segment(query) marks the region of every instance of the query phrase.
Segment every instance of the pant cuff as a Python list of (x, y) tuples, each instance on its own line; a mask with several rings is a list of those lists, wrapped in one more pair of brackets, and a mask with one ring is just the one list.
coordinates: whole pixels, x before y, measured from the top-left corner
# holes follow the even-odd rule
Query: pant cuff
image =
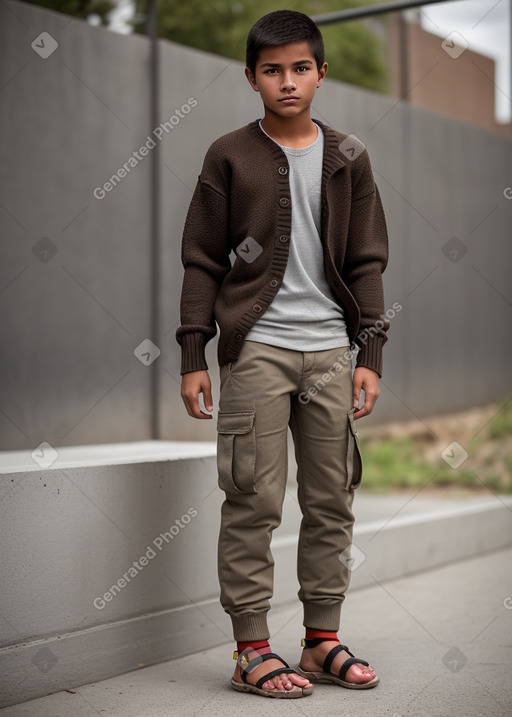
[(230, 616), (232, 621), (234, 639), (237, 641), (263, 640), (268, 640), (270, 636), (267, 621), (267, 611), (256, 613), (248, 613), (237, 616), (233, 615)]
[(317, 603), (304, 603), (304, 618), (303, 625), (306, 627), (320, 630), (333, 631), (339, 630), (342, 601), (331, 605), (325, 605)]

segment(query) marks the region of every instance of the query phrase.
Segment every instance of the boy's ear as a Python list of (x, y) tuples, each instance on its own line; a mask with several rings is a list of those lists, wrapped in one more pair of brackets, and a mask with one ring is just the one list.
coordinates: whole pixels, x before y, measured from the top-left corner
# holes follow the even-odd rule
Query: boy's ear
[(259, 92), (258, 86), (255, 78), (251, 70), (247, 67), (245, 69), (245, 74), (250, 84), (254, 91)]
[(328, 70), (328, 63), (324, 62), (322, 66), (318, 71), (318, 77), (317, 88), (318, 88), (322, 85), (323, 81), (324, 80)]

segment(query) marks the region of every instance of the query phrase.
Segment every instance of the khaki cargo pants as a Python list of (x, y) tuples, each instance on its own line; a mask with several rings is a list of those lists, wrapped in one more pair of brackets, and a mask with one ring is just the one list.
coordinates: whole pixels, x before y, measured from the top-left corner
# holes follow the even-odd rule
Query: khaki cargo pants
[(345, 360), (348, 347), (316, 352), (299, 352), (246, 340), (237, 361), (222, 367), (218, 422), (218, 483), (224, 492), (218, 548), (218, 569), (222, 606), (232, 619), (234, 640), (268, 639), (267, 614), (273, 592), (273, 559), (270, 547), (272, 532), (280, 523), (287, 479), (287, 427), (291, 427), (298, 470), (298, 499), (303, 516), (298, 541), (298, 559), (299, 599), (303, 602), (305, 627), (338, 631), (341, 608), (350, 579), (350, 571), (339, 555), (352, 543), (354, 490), (360, 484), (362, 469), (353, 416), (353, 386), (350, 361)]

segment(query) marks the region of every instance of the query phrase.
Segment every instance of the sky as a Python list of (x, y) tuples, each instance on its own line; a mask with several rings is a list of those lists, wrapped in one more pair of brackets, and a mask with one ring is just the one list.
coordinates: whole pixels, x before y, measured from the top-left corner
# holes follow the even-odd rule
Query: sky
[[(510, 37), (510, 18), (511, 0), (455, 0), (451, 2), (442, 2), (421, 7), (421, 25), (425, 31), (445, 37), (454, 30), (461, 34), (469, 44), (469, 49), (492, 57), (496, 62), (495, 114), (497, 122), (507, 122), (511, 120)], [(130, 28), (124, 23), (132, 14), (132, 0), (118, 0), (118, 9), (113, 15), (110, 29), (124, 33), (130, 32)], [(368, 0), (369, 5), (374, 4), (375, 0)]]

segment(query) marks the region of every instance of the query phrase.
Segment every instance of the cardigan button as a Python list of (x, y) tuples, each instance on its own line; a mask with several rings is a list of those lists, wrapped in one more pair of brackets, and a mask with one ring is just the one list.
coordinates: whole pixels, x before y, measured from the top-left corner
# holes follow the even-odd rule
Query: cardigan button
[(281, 197), (279, 201), (279, 203), (282, 207), (286, 207), (288, 206), (290, 202), (289, 198), (285, 197)]
[(289, 240), (289, 236), (285, 235), (281, 235), (279, 238), (279, 241), (284, 244), (288, 242)]
[(237, 333), (235, 336), (235, 340), (237, 341), (241, 341), (243, 339), (243, 335), (241, 333)]
[(253, 307), (253, 311), (257, 313), (259, 313), (263, 310), (262, 309), (261, 305), (257, 304), (256, 303)]
[(279, 282), (275, 279), (272, 279), (270, 282), (270, 286), (272, 287), (276, 287), (277, 286)]
[(282, 175), (286, 175), (288, 172), (288, 170), (286, 166), (281, 166), (278, 168), (278, 172)]

